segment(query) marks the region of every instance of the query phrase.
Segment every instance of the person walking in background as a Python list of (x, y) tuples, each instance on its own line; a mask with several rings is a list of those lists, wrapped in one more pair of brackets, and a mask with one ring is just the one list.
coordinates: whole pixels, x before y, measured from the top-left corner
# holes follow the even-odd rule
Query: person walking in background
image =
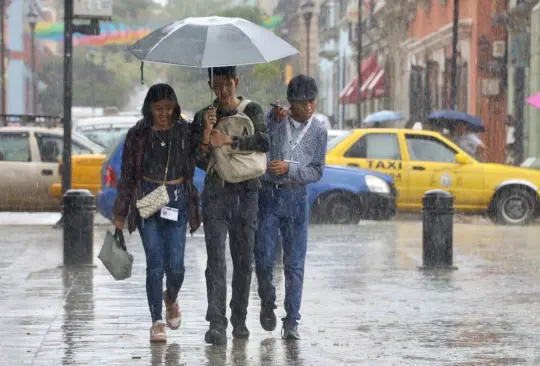
[(506, 151), (505, 164), (512, 165), (517, 165), (515, 150), (515, 121), (512, 115), (507, 115), (505, 119), (506, 133)]
[[(193, 181), (197, 155), (188, 122), (181, 118), (181, 111), (174, 91), (168, 84), (156, 84), (149, 89), (142, 108), (143, 119), (128, 131), (122, 156), (121, 177), (113, 209), (115, 226), (122, 231), (127, 220), (130, 234), (138, 227), (146, 256), (146, 291), (152, 322), (150, 333), (150, 342), (166, 342), (165, 324), (172, 329), (179, 329), (181, 322), (181, 314), (177, 298), (184, 279), (184, 257), (187, 223), (190, 222), (192, 232), (196, 230), (199, 224), (188, 217), (198, 216), (198, 202), (189, 198), (197, 194)], [(166, 186), (169, 203), (147, 218), (142, 218), (135, 203), (162, 185)], [(166, 324), (162, 322), (162, 301), (166, 303)], [(163, 279), (166, 273), (166, 289), (163, 293)]]
[[(204, 337), (207, 343), (218, 345), (226, 343), (226, 330), (228, 323), (226, 315), (227, 284), (226, 279), (226, 239), (229, 232), (229, 243), (233, 264), (231, 311), (231, 321), (234, 338), (248, 338), (250, 334), (246, 326), (246, 320), (252, 274), (253, 250), (257, 222), (259, 178), (247, 179), (237, 183), (226, 182), (211, 166), (206, 177), (202, 196), (203, 208), (203, 218), (207, 255), (206, 282), (207, 286), (208, 306), (206, 320), (211, 323)], [(267, 152), (270, 146), (270, 142), (262, 108), (259, 103), (235, 96), (239, 81), (234, 66), (209, 69), (209, 84), (217, 97), (213, 104), (213, 108), (208, 107), (201, 110), (194, 117), (194, 130), (199, 131), (201, 138), (199, 161), (198, 165), (201, 169), (208, 170), (213, 148), (229, 145), (233, 150)], [(240, 113), (251, 120), (254, 128), (254, 135), (228, 136), (213, 128), (226, 118), (233, 118)]]
[(482, 154), (485, 150), (485, 146), (479, 137), (475, 134), (469, 131), (468, 130), (469, 124), (465, 122), (458, 121), (455, 126), (452, 135), (452, 141), (466, 152), (477, 159), (481, 159)]
[(256, 272), (259, 286), (258, 291), (261, 300), (260, 323), (264, 330), (273, 331), (278, 323), (275, 314), (276, 291), (273, 281), (273, 273), (280, 230), (283, 240), (283, 259), (285, 279), (285, 308), (287, 315), (283, 319), (282, 338), (288, 340), (300, 339), (297, 327), (300, 316), (300, 307), (302, 298), (305, 260), (307, 248), (308, 220), (308, 206), (306, 185), (319, 181), (323, 174), (327, 142), (327, 131), (323, 123), (313, 116), (316, 108), (318, 91), (315, 81), (311, 76), (299, 75), (289, 81), (287, 92), (290, 110), (277, 107), (269, 111), (266, 117), (271, 140), (271, 147), (268, 156), (268, 171), (262, 179), (262, 188), (259, 194), (259, 219), (255, 245)]

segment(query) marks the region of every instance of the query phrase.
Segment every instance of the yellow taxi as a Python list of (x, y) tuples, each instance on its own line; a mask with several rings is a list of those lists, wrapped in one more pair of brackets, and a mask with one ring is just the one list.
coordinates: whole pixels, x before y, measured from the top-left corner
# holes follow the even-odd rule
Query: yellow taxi
[[(104, 161), (107, 155), (103, 154), (95, 154), (93, 155), (87, 154), (72, 157), (72, 189), (89, 189), (95, 196), (101, 188), (101, 169)], [(50, 194), (61, 202), (62, 194), (62, 184), (63, 164), (61, 160), (59, 163), (59, 181), (50, 186)]]
[(473, 213), (484, 213), (495, 223), (510, 225), (525, 225), (537, 218), (540, 211), (540, 172), (533, 170), (497, 164), (480, 163), (438, 132), (403, 129), (359, 129), (351, 131), (329, 142), (326, 161), (328, 165), (350, 166), (371, 169), (393, 176), (399, 195), (397, 203), (399, 211), (420, 212), (424, 193), (433, 189), (442, 189), (451, 193), (454, 198), (455, 207), (458, 212)]

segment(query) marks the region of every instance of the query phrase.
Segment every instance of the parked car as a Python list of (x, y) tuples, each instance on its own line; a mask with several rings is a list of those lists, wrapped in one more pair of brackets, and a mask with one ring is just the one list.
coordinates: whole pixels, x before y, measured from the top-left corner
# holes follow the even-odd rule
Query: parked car
[[(355, 169), (340, 167), (326, 166), (323, 177), (319, 182), (308, 185), (308, 198), (312, 223), (354, 224), (363, 219), (369, 219), (386, 220), (392, 218), (395, 214), (396, 191), (391, 178), (386, 174), (364, 169)], [(112, 207), (117, 193), (116, 189), (121, 167), (121, 158), (125, 139), (121, 139), (104, 162), (101, 173), (102, 177), (102, 187), (97, 196), (97, 207), (99, 212), (108, 219), (112, 221)], [(204, 171), (196, 169), (194, 182), (198, 190), (202, 193), (205, 175)]]
[(79, 119), (74, 126), (74, 131), (78, 132), (94, 142), (106, 148), (112, 143), (116, 141), (118, 137), (126, 133), (128, 129), (136, 123), (140, 119), (140, 115), (120, 115), (116, 116), (106, 116), (91, 118)]
[[(28, 211), (59, 210), (58, 201), (49, 194), (49, 186), (58, 180), (59, 174), (59, 160), (63, 151), (63, 130), (58, 128), (26, 127), (1, 127), (0, 132), (0, 170), (2, 174), (0, 181), (0, 210), (18, 211), (23, 210)], [(77, 133), (72, 133), (72, 152), (74, 156), (81, 154), (97, 154), (103, 152), (103, 147), (93, 143)]]
[(540, 211), (540, 172), (532, 170), (497, 164), (480, 163), (438, 132), (430, 131), (420, 131), (408, 129), (357, 129), (333, 142), (332, 148), (327, 152), (327, 164), (373, 169), (392, 176), (399, 193), (397, 204), (399, 210), (419, 212), (422, 206), (422, 198), (425, 192), (432, 189), (443, 189), (449, 191), (454, 197), (456, 211), (470, 213), (484, 213), (496, 223), (512, 225), (524, 225), (536, 219)]

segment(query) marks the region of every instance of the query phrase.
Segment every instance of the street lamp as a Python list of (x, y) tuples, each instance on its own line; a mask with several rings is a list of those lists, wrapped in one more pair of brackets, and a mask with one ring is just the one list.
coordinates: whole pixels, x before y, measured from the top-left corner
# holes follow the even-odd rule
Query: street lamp
[(34, 8), (31, 4), (27, 16), (27, 20), (30, 26), (31, 32), (31, 57), (32, 79), (32, 88), (33, 114), (37, 114), (37, 85), (35, 65), (35, 32), (36, 24), (38, 19), (38, 15), (34, 12)]
[(310, 71), (310, 37), (311, 21), (313, 16), (314, 10), (314, 3), (310, 0), (309, 0), (301, 6), (301, 10), (306, 24), (307, 46), (306, 59), (306, 73), (309, 77)]

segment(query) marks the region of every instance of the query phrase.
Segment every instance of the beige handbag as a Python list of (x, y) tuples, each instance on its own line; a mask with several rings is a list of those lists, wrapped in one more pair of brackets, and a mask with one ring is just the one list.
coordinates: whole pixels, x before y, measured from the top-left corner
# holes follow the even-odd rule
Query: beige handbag
[[(209, 164), (207, 169), (207, 173), (214, 171), (219, 175), (222, 180), (231, 183), (237, 183), (260, 177), (266, 172), (267, 166), (267, 158), (266, 153), (255, 151), (246, 151), (234, 149), (230, 146), (223, 146), (218, 148), (213, 148)], [(244, 108), (251, 102), (245, 98), (237, 108), (237, 114), (221, 118), (219, 122), (213, 129), (229, 136), (248, 136), (254, 134), (254, 125), (250, 118), (244, 114)]]
[[(140, 216), (145, 219), (151, 216), (162, 208), (169, 203), (169, 197), (166, 186), (167, 185), (163, 184), (136, 202), (136, 207), (138, 208)], [(164, 183), (165, 181), (166, 183), (167, 177), (169, 163), (172, 141), (173, 140), (169, 140), (169, 145), (167, 161), (165, 171)]]

